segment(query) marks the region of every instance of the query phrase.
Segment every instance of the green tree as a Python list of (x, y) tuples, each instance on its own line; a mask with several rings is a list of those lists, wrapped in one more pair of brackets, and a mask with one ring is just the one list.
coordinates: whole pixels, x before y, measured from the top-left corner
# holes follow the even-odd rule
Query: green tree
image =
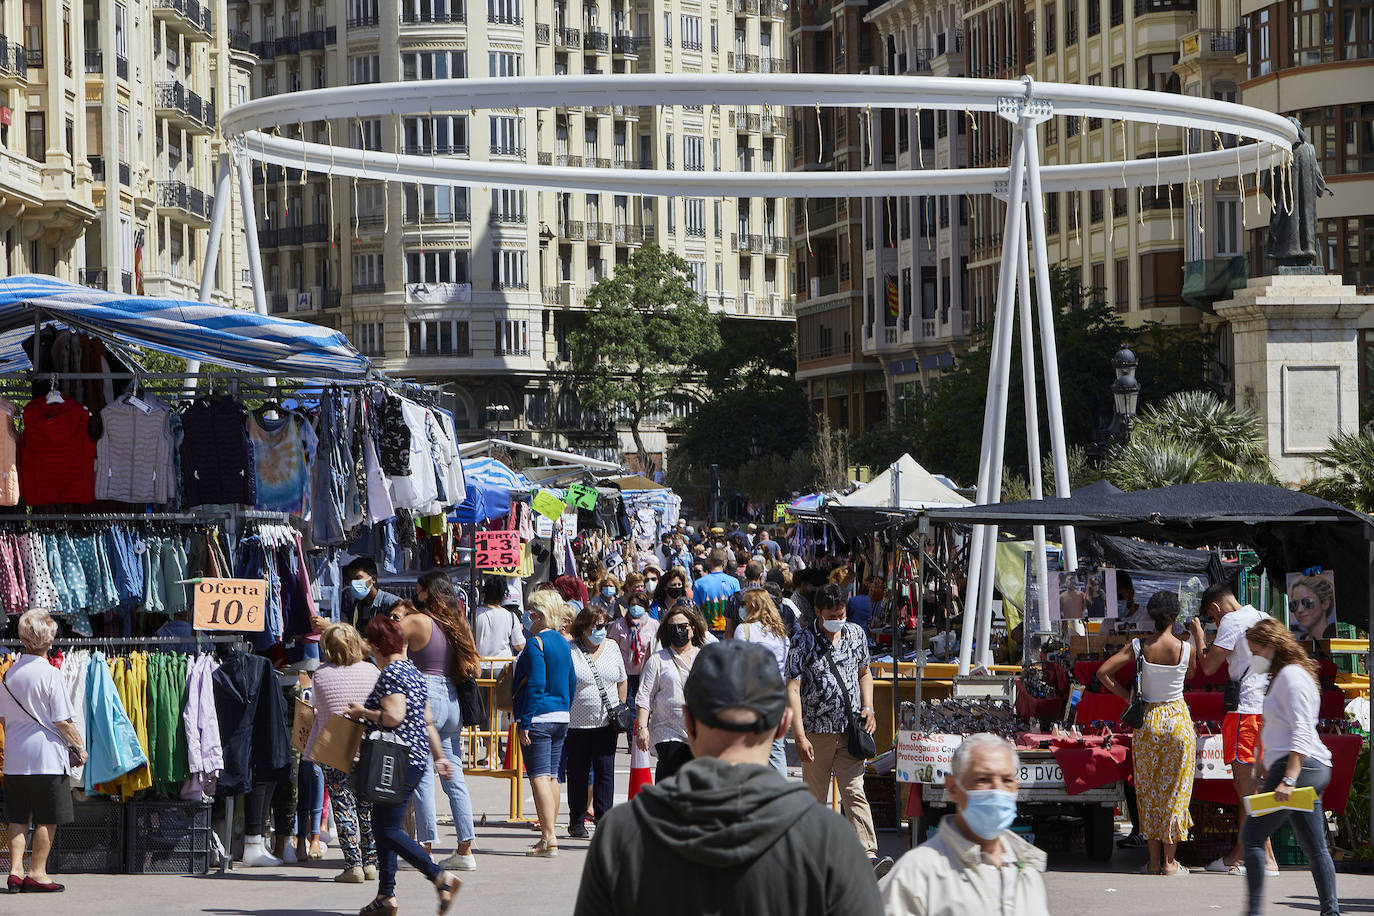
[(1216, 481), (1242, 481), (1272, 483), (1274, 479), (1268, 457), (1265, 431), (1258, 417), (1250, 411), (1235, 409), (1208, 391), (1190, 391), (1173, 394), (1142, 412), (1129, 441), (1112, 446), (1105, 463), (1106, 478), (1121, 489), (1131, 490), (1185, 483)]
[(1356, 433), (1341, 433), (1331, 439), (1328, 448), (1312, 458), (1329, 473), (1308, 483), (1303, 489), (1313, 495), (1365, 513), (1374, 513), (1374, 431), (1367, 429)]
[(690, 285), (690, 270), (685, 260), (653, 245), (636, 253), (588, 290), (586, 322), (569, 332), (573, 377), (582, 403), (591, 410), (625, 411), (642, 470), (648, 467), (649, 456), (640, 430), (644, 418), (697, 380), (701, 357), (720, 346), (719, 323)]

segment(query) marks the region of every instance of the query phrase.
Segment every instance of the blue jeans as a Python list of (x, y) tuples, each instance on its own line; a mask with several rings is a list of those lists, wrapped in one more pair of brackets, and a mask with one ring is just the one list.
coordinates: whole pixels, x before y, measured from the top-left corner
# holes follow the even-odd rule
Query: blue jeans
[[(457, 842), (461, 844), (473, 840), (475, 836), (471, 801), (464, 777), (461, 747), (461, 711), (455, 689), (445, 677), (424, 675), (429, 691), (430, 711), (446, 756), (455, 768), (453, 778), (442, 780), (444, 791), (450, 802)], [(413, 801), (416, 826), (416, 839), (421, 843), (433, 843), (437, 838), (436, 802), (433, 773), (427, 771), (416, 789)]]
[[(404, 831), (403, 824), (407, 804), (403, 801), (396, 805), (372, 805), (372, 824), (379, 861), (379, 882), (378, 897), (394, 896), (399, 855), (407, 861), (432, 882), (444, 871), (426, 854), (423, 848)], [(409, 768), (405, 794), (407, 801), (424, 775), (428, 775), (428, 769), (419, 769), (412, 764)]]
[(786, 738), (777, 738), (772, 744), (769, 760), (769, 764), (776, 769), (785, 780), (788, 776), (787, 767), (786, 744)]
[(323, 809), (325, 783), (322, 770), (318, 764), (302, 759), (298, 766), (297, 784), (298, 786), (295, 835), (299, 837), (316, 837), (320, 832), (321, 820)]
[[(1304, 760), (1295, 787), (1313, 787), (1319, 797), (1311, 812), (1280, 811), (1258, 817), (1247, 817), (1242, 827), (1241, 839), (1245, 854), (1246, 876), (1249, 894), (1247, 913), (1252, 916), (1261, 914), (1265, 861), (1264, 844), (1285, 822), (1291, 822), (1298, 843), (1309, 862), (1320, 904), (1320, 916), (1339, 916), (1339, 902), (1337, 898), (1335, 871), (1327, 843), (1325, 822), (1321, 797), (1330, 780), (1331, 768), (1310, 758)], [(1261, 793), (1273, 792), (1287, 771), (1286, 755), (1271, 766), (1264, 779)]]
[(540, 723), (536, 722), (531, 724), (528, 733), (530, 744), (522, 748), (522, 752), (527, 776), (531, 778), (542, 776), (558, 777), (565, 741), (569, 728), (568, 723)]

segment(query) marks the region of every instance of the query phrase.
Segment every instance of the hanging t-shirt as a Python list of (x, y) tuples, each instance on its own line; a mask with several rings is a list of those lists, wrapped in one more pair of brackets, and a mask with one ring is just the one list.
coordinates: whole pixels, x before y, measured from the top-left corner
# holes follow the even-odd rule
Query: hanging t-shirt
[(89, 432), (91, 413), (77, 401), (66, 399), (51, 403), (45, 397), (33, 399), (23, 410), (24, 431), (20, 441), (19, 473), (21, 493), (26, 504), (32, 506), (62, 503), (89, 504), (95, 501), (94, 484), (95, 443)]
[[(396, 508), (428, 513), (433, 509), (438, 494), (435, 466), (431, 453), (427, 429), (427, 414), (424, 408), (408, 400), (396, 399), (400, 402), (402, 419), (408, 430), (407, 440), (409, 444), (408, 469), (404, 475), (390, 474), (392, 500)], [(384, 471), (388, 461), (383, 454), (381, 461)]]
[(695, 582), (693, 589), (693, 601), (698, 605), (710, 630), (718, 633), (726, 630), (728, 617), (733, 612), (735, 595), (741, 590), (737, 579), (722, 572), (714, 572), (702, 577)]
[(252, 441), (256, 483), (257, 508), (301, 515), (305, 508), (309, 482), (309, 466), (317, 440), (308, 423), (289, 413), (272, 420), (250, 413), (246, 422), (249, 437)]

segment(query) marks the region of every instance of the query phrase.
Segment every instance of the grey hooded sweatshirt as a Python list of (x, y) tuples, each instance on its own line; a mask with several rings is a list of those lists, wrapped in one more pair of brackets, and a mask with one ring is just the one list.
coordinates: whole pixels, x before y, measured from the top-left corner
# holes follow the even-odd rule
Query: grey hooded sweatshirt
[(803, 784), (783, 780), (770, 766), (730, 765), (713, 758), (700, 758), (687, 763), (674, 777), (644, 789), (633, 802), (613, 808), (598, 826), (584, 866), (575, 912), (576, 916), (708, 916), (782, 914), (789, 916), (882, 916), (874, 874), (852, 828), (828, 807), (818, 804)]

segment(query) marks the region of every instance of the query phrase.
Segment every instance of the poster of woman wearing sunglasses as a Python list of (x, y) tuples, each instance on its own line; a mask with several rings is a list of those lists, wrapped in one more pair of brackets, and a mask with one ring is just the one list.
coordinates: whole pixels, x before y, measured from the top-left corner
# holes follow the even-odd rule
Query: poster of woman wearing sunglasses
[(1334, 571), (1316, 569), (1287, 575), (1287, 589), (1289, 600), (1289, 626), (1297, 640), (1334, 638), (1336, 634), (1336, 612), (1334, 602)]

